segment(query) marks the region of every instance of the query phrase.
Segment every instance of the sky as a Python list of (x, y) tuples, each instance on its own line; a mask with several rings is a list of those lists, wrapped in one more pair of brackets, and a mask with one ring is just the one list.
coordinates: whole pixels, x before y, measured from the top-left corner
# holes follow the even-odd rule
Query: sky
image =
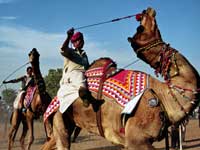
[[(67, 30), (72, 27), (77, 28), (83, 26), (111, 20), (122, 17), (139, 13), (148, 7), (151, 7), (155, 9), (157, 13), (156, 18), (163, 40), (184, 55), (199, 72), (200, 68), (199, 60), (200, 58), (199, 46), (200, 40), (200, 16), (199, 18), (200, 1), (198, 0), (126, 0), (59, 0), (55, 1), (51, 0), (0, 0), (0, 83), (10, 75), (14, 71), (28, 61), (28, 54), (33, 47), (37, 48), (40, 54), (40, 68), (43, 76), (47, 75), (49, 69), (63, 68), (63, 59), (59, 52), (61, 46), (66, 37)], [(115, 22), (78, 30), (84, 34), (85, 40), (85, 44), (84, 48), (86, 51), (90, 62), (101, 57), (110, 57), (117, 63), (119, 68), (123, 68), (138, 59), (136, 56), (127, 40), (127, 37), (132, 36), (136, 31), (136, 29), (139, 24), (134, 18), (131, 18)], [(126, 69), (138, 70), (143, 71), (154, 76), (153, 70), (146, 64), (140, 61), (129, 66)], [(25, 74), (26, 67), (23, 67), (7, 79), (9, 80)], [(8, 88), (18, 88), (20, 84), (14, 85), (9, 83)], [(0, 90), (5, 88), (3, 85)]]

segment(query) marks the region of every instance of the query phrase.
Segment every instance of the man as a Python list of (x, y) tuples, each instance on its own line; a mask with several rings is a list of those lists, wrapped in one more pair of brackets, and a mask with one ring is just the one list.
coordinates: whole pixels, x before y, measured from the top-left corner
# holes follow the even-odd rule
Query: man
[(3, 81), (3, 84), (12, 83), (16, 83), (21, 82), (21, 87), (19, 92), (14, 102), (14, 108), (18, 109), (22, 109), (22, 112), (25, 112), (26, 110), (23, 106), (23, 102), (25, 95), (25, 93), (29, 85), (32, 85), (34, 81), (33, 78), (32, 71), (33, 73), (32, 68), (33, 67), (28, 66), (30, 67), (27, 67), (26, 71), (26, 75), (20, 77), (16, 79), (8, 80), (10, 81)]
[[(63, 73), (62, 77), (60, 81), (60, 87), (57, 93), (58, 98), (61, 104), (60, 105), (60, 110), (62, 114), (72, 101), (79, 97), (79, 91), (81, 91), (81, 94), (84, 93), (82, 96), (83, 96), (83, 102), (84, 106), (88, 107), (89, 106), (89, 102), (87, 100), (88, 98), (92, 98), (91, 94), (90, 94), (89, 90), (87, 90), (86, 80), (84, 74), (85, 70), (89, 68), (89, 63), (88, 58), (86, 53), (83, 49), (84, 43), (84, 38), (82, 33), (77, 31), (74, 35), (74, 30), (73, 28), (67, 31), (67, 35), (68, 35), (61, 48), (61, 54), (64, 58), (64, 64)], [(74, 48), (70, 48), (69, 46), (70, 40), (73, 45)], [(69, 103), (67, 104), (64, 102), (68, 101)]]

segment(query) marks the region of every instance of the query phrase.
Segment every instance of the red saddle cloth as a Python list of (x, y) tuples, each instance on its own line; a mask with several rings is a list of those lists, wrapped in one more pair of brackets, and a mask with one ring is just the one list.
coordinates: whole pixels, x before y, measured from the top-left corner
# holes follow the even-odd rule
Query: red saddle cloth
[(34, 94), (36, 90), (36, 86), (29, 86), (26, 91), (26, 95), (24, 99), (24, 105), (27, 109), (29, 107), (33, 99)]
[(57, 96), (55, 97), (54, 98), (49, 105), (44, 114), (43, 117), (44, 123), (48, 117), (54, 112), (56, 112), (60, 105), (60, 101), (58, 100)]
[[(124, 107), (126, 103), (133, 99), (135, 96), (144, 91), (144, 90), (147, 86), (147, 78), (148, 78), (147, 74), (146, 74), (142, 72), (130, 70), (123, 70), (108, 79), (107, 78), (103, 85), (103, 94), (106, 96), (116, 100), (120, 105)], [(101, 66), (100, 68), (96, 68), (88, 70), (85, 74), (87, 76), (87, 80), (90, 92), (98, 92), (99, 84), (101, 77), (103, 74), (103, 69)], [(55, 97), (51, 102), (48, 107), (43, 117), (44, 121), (45, 122), (48, 117), (59, 108), (60, 103), (57, 97)]]
[[(144, 91), (144, 90), (147, 86), (147, 81), (148, 75), (144, 73), (139, 71), (127, 70), (122, 70), (122, 71), (107, 79), (106, 80), (103, 85), (103, 94), (108, 97), (115, 99), (120, 105), (124, 107), (127, 103), (128, 102), (134, 98), (135, 96)], [(90, 91), (93, 92), (98, 92), (99, 84), (102, 74), (102, 69), (100, 68), (97, 68), (93, 69), (86, 71), (86, 75), (89, 88)]]

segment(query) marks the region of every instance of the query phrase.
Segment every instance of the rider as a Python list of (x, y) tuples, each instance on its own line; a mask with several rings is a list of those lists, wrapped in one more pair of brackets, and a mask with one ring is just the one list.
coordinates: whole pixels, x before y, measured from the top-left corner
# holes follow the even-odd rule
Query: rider
[[(89, 68), (89, 63), (88, 58), (86, 52), (82, 49), (84, 45), (84, 38), (82, 33), (78, 32), (74, 33), (74, 29), (72, 28), (67, 31), (67, 35), (68, 35), (61, 48), (61, 53), (64, 58), (64, 66), (62, 78), (60, 81), (60, 87), (57, 93), (59, 100), (65, 97), (66, 96), (68, 96), (67, 99), (75, 99), (79, 96), (81, 97), (83, 101), (83, 106), (88, 107), (90, 103), (93, 103), (95, 99), (92, 96), (87, 87), (86, 80), (85, 76), (84, 75), (85, 70)], [(70, 40), (73, 45), (74, 48), (70, 48), (69, 46)], [(72, 94), (76, 95), (74, 97), (69, 95), (74, 95)], [(88, 101), (91, 100), (90, 102)]]
[[(25, 113), (26, 109), (25, 107), (24, 109), (23, 102), (25, 95), (25, 93), (29, 85), (32, 85), (34, 81), (33, 78), (33, 74), (32, 67), (30, 66), (28, 67), (27, 67), (26, 71), (26, 75), (22, 76), (18, 78), (7, 81), (3, 81), (3, 84), (12, 83), (16, 83), (21, 82), (21, 88), (19, 92), (17, 97), (16, 98), (14, 102), (14, 104), (18, 102), (16, 101), (19, 101), (20, 97), (21, 99), (20, 105), (22, 105), (18, 108), (21, 108), (23, 113), (24, 111)], [(18, 107), (17, 105), (16, 107)]]

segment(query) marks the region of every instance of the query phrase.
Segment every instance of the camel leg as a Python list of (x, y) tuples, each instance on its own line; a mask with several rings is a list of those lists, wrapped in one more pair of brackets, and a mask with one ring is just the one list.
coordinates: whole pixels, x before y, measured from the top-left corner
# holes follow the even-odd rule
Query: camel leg
[(25, 150), (25, 144), (24, 146), (25, 140), (25, 138), (27, 134), (28, 128), (27, 124), (25, 120), (22, 120), (23, 127), (22, 132), (22, 136), (21, 134), (20, 140), (21, 148), (24, 150)]
[(52, 150), (56, 149), (56, 141), (54, 136), (51, 136), (49, 140), (44, 143), (40, 149), (41, 150)]
[[(69, 140), (70, 136), (67, 129), (66, 130), (66, 125), (65, 127), (62, 115), (64, 114), (60, 113), (60, 111), (57, 111), (53, 117), (53, 133), (56, 140), (56, 146), (58, 150), (70, 150), (70, 142)], [(66, 115), (65, 117), (67, 117)]]
[(33, 131), (34, 133), (33, 129), (34, 131), (33, 126), (33, 114), (30, 114), (29, 116), (29, 113), (26, 122), (27, 120), (27, 124), (29, 132), (27, 146), (27, 148), (25, 149), (30, 150), (31, 144), (33, 143), (34, 139), (34, 135)]
[(47, 119), (45, 123), (44, 121), (44, 127), (46, 135), (47, 141), (51, 138), (53, 130), (51, 120), (49, 120)]
[(10, 120), (11, 120), (11, 126), (9, 131), (8, 142), (8, 150), (12, 150), (11, 149), (14, 143), (14, 140), (16, 136), (16, 134), (18, 130), (21, 120), (21, 115), (18, 113), (20, 113), (16, 108), (13, 112), (13, 113)]
[[(126, 132), (125, 137), (125, 146), (124, 150), (154, 150), (154, 148), (150, 142), (146, 140), (146, 139), (143, 134), (143, 131), (137, 127), (132, 126), (131, 124), (132, 127), (128, 128), (130, 129), (126, 129), (125, 134)], [(127, 132), (129, 131), (134, 131), (132, 132)]]
[(75, 141), (79, 134), (81, 130), (81, 128), (76, 126), (74, 131), (74, 135), (72, 141), (72, 142), (76, 142)]
[(159, 104), (158, 105), (150, 106), (148, 100), (154, 98), (154, 96), (151, 91), (152, 90), (146, 90), (138, 104), (136, 112), (134, 113), (134, 117), (129, 118), (127, 121), (125, 128), (125, 145), (126, 149), (137, 150), (153, 150), (155, 149), (152, 144), (154, 140), (158, 138), (160, 133), (160, 130), (162, 126), (162, 119), (161, 121), (162, 110)]

